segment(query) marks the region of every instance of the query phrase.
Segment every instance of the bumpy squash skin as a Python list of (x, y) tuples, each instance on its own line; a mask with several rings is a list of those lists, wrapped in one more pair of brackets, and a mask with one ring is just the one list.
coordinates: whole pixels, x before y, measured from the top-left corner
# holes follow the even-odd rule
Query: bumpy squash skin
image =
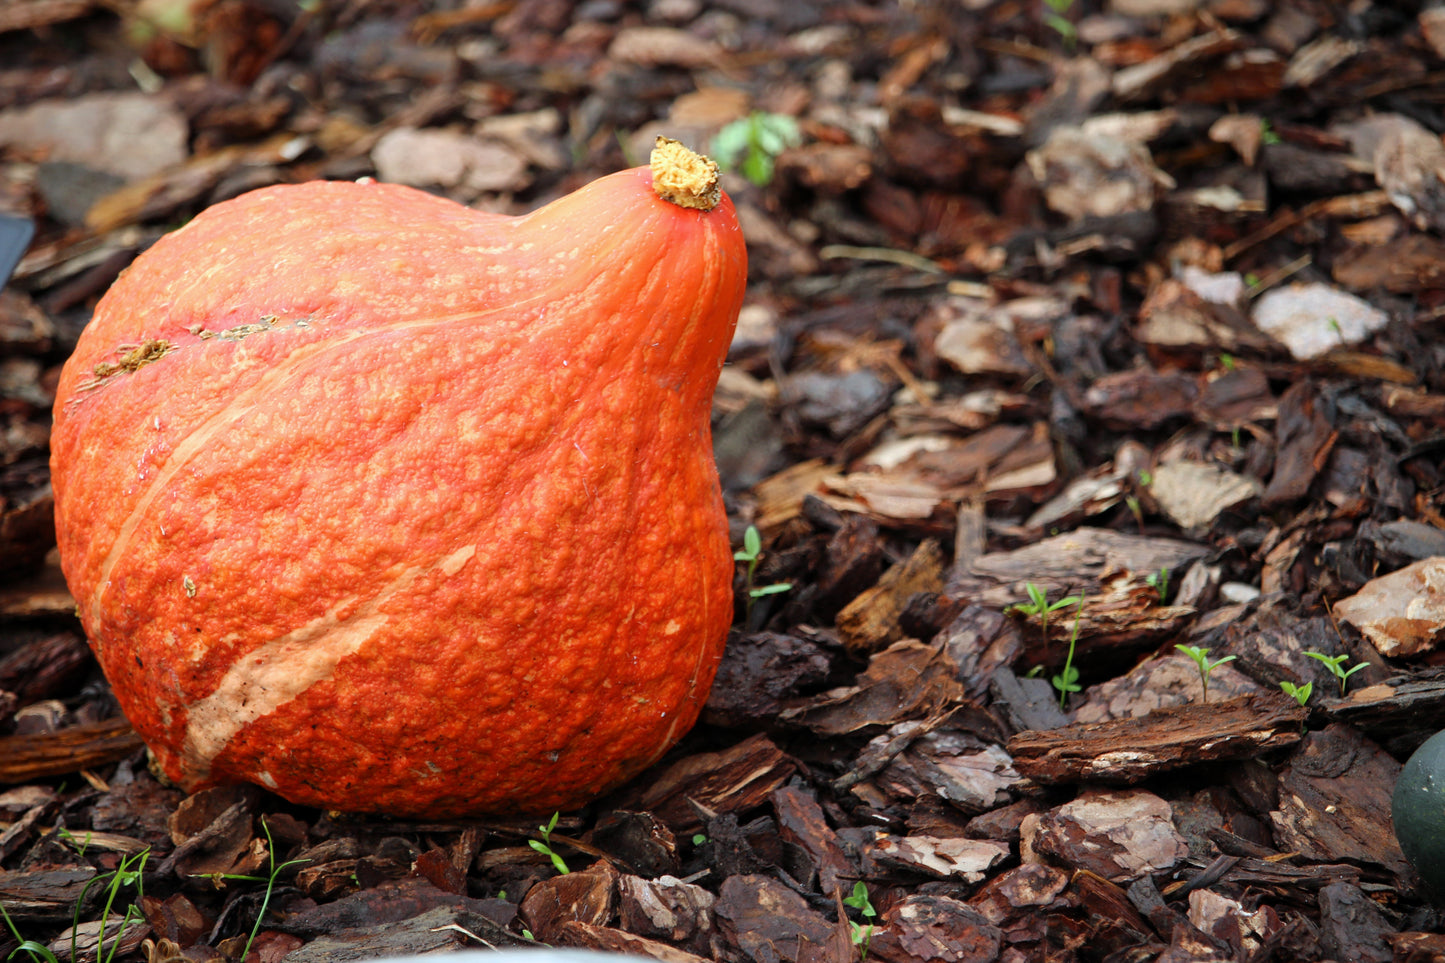
[(1445, 903), (1445, 732), (1439, 732), (1427, 739), (1408, 759), (1397, 780), (1392, 797), (1391, 816), (1396, 837), (1402, 850), (1437, 902)]
[(123, 708), (168, 777), (188, 789), (230, 781), (254, 781), (299, 804), (433, 818), (574, 808), (656, 761), (695, 721), (715, 673), (731, 617), (732, 554), (710, 445), (709, 404), (743, 296), (747, 257), (730, 201), (708, 212), (685, 210), (655, 197), (646, 168), (614, 174), (520, 219), (482, 214), (403, 186), (328, 182), (259, 190), (211, 209), (140, 257), (103, 299), (60, 379), (51, 460), (61, 561), (89, 638)]

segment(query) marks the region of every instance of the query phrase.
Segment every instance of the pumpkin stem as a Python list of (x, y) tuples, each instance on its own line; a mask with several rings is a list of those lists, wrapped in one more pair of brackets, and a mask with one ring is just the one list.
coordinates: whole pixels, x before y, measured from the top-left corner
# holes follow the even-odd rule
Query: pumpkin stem
[(714, 161), (689, 149), (677, 141), (659, 135), (649, 158), (654, 190), (662, 199), (684, 208), (709, 211), (720, 201), (720, 190), (718, 185), (719, 167)]

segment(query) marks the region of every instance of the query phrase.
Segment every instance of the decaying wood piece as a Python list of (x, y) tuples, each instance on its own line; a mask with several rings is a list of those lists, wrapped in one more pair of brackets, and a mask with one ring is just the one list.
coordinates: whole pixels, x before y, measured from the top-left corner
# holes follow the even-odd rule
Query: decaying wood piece
[(801, 635), (756, 632), (735, 636), (729, 640), (704, 709), (703, 720), (709, 724), (730, 727), (765, 725), (774, 720), (797, 688), (815, 686), (827, 678), (833, 662), (821, 644)]
[(0, 615), (9, 618), (59, 617), (73, 616), (77, 604), (66, 585), (58, 563), (47, 563), (40, 571), (27, 578), (6, 582), (0, 586)]
[(293, 963), (345, 963), (356, 960), (396, 956), (407, 956), (475, 948), (479, 938), (496, 947), (525, 946), (529, 943), (512, 935), (487, 917), (454, 907), (438, 906), (412, 918), (323, 933), (286, 956)]
[(68, 928), (48, 944), (47, 949), (58, 958), (62, 957), (82, 963), (87, 963), (104, 955), (110, 959), (126, 956), (139, 950), (143, 941), (151, 934), (151, 927), (143, 920), (129, 919), (112, 912), (106, 919), (87, 922)]
[(828, 825), (822, 808), (813, 794), (805, 789), (790, 786), (780, 788), (772, 794), (771, 801), (777, 816), (780, 836), (783, 841), (794, 846), (807, 855), (814, 865), (818, 879), (818, 887), (824, 894), (831, 893), (840, 886), (850, 890), (851, 884), (845, 885), (845, 881), (856, 876), (857, 868), (845, 853), (835, 831)]
[(739, 958), (759, 961), (797, 959), (802, 944), (825, 945), (833, 928), (824, 917), (812, 909), (805, 898), (772, 877), (760, 875), (734, 875), (723, 881), (716, 906), (717, 925), (720, 933), (733, 952), (742, 954)]
[(703, 887), (668, 876), (649, 879), (624, 874), (618, 881), (618, 925), (624, 932), (652, 940), (664, 940), (707, 958), (718, 956), (717, 941), (713, 920), (713, 909), (717, 896)]
[(677, 833), (693, 833), (703, 825), (695, 807), (699, 805), (712, 812), (742, 812), (764, 804), (770, 793), (785, 783), (796, 770), (796, 763), (779, 749), (767, 736), (759, 734), (721, 751), (694, 755), (680, 760), (656, 776), (640, 795), (635, 807), (650, 811)]
[(1051, 730), (1066, 726), (1070, 720), (1059, 704), (1058, 697), (1049, 681), (1042, 678), (1019, 677), (1006, 667), (998, 670), (990, 676), (989, 686), (995, 708), (1002, 711), (1008, 724), (1015, 733)]
[(1146, 875), (1171, 869), (1188, 855), (1188, 843), (1173, 826), (1171, 808), (1163, 798), (1139, 789), (1104, 790), (1090, 789), (1052, 811), (1024, 818), (1022, 849), (1026, 852), (1122, 884)]
[(709, 963), (708, 958), (691, 953), (673, 946), (619, 929), (578, 921), (566, 921), (559, 925), (555, 933), (556, 945), (591, 950), (628, 957), (648, 958), (666, 963)]
[(1332, 882), (1319, 892), (1322, 948), (1335, 959), (1357, 961), (1361, 963), (1390, 963), (1395, 957), (1385, 937), (1396, 928), (1383, 909), (1358, 886), (1347, 882)]
[(100, 722), (73, 726), (51, 733), (0, 737), (0, 784), (27, 782), (96, 767), (120, 761), (143, 747), (143, 742), (122, 716)]
[[(1209, 546), (1177, 539), (1130, 535), (1106, 529), (1082, 527), (1015, 550), (990, 553), (977, 558), (966, 566), (950, 573), (946, 590), (949, 595), (966, 597), (975, 604), (1003, 608), (1028, 599), (1025, 584), (1032, 582), (1054, 599), (1076, 592), (1086, 597), (1100, 595), (1102, 579), (1111, 573), (1134, 573), (1140, 578), (1167, 568), (1173, 573), (1179, 573), (1190, 563), (1211, 553)], [(1056, 620), (1065, 613), (1055, 613)]]
[(944, 557), (938, 542), (925, 539), (908, 559), (892, 567), (879, 579), (878, 584), (860, 594), (837, 614), (837, 625), (845, 645), (851, 654), (860, 657), (876, 652), (902, 637), (899, 618), (913, 595), (923, 592), (938, 592), (943, 586)]
[(1280, 397), (1277, 428), (1277, 450), (1273, 475), (1260, 501), (1267, 508), (1279, 507), (1304, 497), (1323, 465), (1325, 457), (1337, 437), (1328, 412), (1328, 407), (1315, 386), (1306, 380), (1293, 385)]
[(1019, 773), (1042, 783), (1076, 782), (1084, 779), (1131, 784), (1158, 773), (1203, 762), (1252, 757), (1299, 742), (1308, 710), (1272, 691), (1218, 703), (1194, 704), (1153, 712), (1141, 717), (1094, 724), (1073, 725), (1044, 732), (1032, 731), (1017, 733), (1006, 746)]
[(560, 927), (566, 922), (579, 922), (595, 926), (606, 926), (616, 916), (618, 872), (607, 860), (599, 860), (587, 869), (541, 880), (528, 891), (519, 908), (519, 916), (533, 934), (542, 942), (553, 942), (558, 936)]
[(679, 865), (676, 837), (667, 826), (650, 813), (621, 810), (600, 818), (591, 835), (592, 844), (622, 868), (649, 878), (659, 877), (677, 872)]
[(92, 866), (71, 866), (20, 872), (0, 873), (0, 900), (13, 920), (61, 920), (70, 919), (83, 894), (87, 895), (87, 905), (93, 903), (94, 893), (86, 893), (86, 886), (98, 873)]
[(1005, 934), (979, 911), (963, 901), (944, 895), (919, 894), (906, 897), (888, 908), (882, 916), (882, 926), (870, 937), (869, 954), (889, 963), (912, 963), (923, 960), (947, 960), (953, 963), (990, 963), (998, 957)]
[(1277, 844), (1314, 861), (1345, 859), (1384, 866), (1407, 883), (1415, 878), (1395, 838), (1390, 818), (1391, 794), (1402, 765), (1351, 728), (1334, 722), (1323, 730), (1307, 734), (1279, 776), (1278, 809), (1269, 813)]
[(46, 636), (24, 645), (0, 659), (0, 688), (15, 693), (21, 706), (59, 693), (91, 663), (91, 653), (83, 637), (73, 632), (61, 632)]
[(80, 18), (98, 5), (98, 0), (11, 0), (0, 10), (0, 33), (17, 30), (38, 28)]
[(1003, 841), (921, 836), (894, 836), (881, 832), (865, 847), (863, 868), (869, 876), (901, 871), (942, 879), (953, 879), (971, 883), (981, 882), (991, 870), (1010, 857), (1011, 845)]
[(1351, 691), (1345, 699), (1327, 704), (1322, 710), (1331, 720), (1353, 726), (1378, 741), (1396, 756), (1403, 757), (1441, 728), (1440, 720), (1445, 716), (1445, 671), (1437, 668), (1397, 677)]
[(783, 711), (779, 717), (819, 735), (843, 735), (876, 726), (890, 726), (903, 721), (922, 719), (942, 712), (947, 708), (967, 703), (965, 691), (945, 648), (939, 641), (929, 645), (905, 638), (872, 657), (866, 670), (857, 677), (855, 685), (837, 688)]

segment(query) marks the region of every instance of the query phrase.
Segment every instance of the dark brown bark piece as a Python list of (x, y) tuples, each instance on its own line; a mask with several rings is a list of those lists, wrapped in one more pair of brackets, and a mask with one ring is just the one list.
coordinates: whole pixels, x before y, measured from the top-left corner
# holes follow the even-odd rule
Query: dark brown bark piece
[(36, 832), (43, 821), (48, 823), (60, 808), (60, 801), (53, 796), (48, 799), (30, 808), (17, 819), (10, 823), (0, 835), (0, 863), (4, 863), (13, 854), (29, 843), (32, 834)]
[(945, 560), (938, 542), (925, 539), (908, 559), (895, 565), (884, 574), (875, 586), (859, 595), (837, 615), (837, 626), (846, 648), (855, 656), (862, 657), (881, 650), (902, 637), (899, 619), (911, 597), (919, 592), (937, 592), (942, 590)]
[(1333, 722), (1323, 730), (1307, 734), (1279, 776), (1278, 809), (1269, 814), (1277, 845), (1313, 861), (1347, 860), (1384, 866), (1407, 883), (1415, 877), (1395, 838), (1391, 821), (1391, 795), (1402, 765), (1350, 727)]
[(881, 926), (871, 936), (868, 954), (888, 963), (914, 963), (918, 961), (946, 961), (950, 963), (990, 963), (997, 958), (1002, 944), (1002, 932), (980, 912), (966, 903), (946, 896), (917, 894), (906, 897), (893, 905), (883, 914)]
[(466, 872), (454, 865), (448, 853), (438, 847), (432, 847), (419, 855), (413, 866), (413, 872), (419, 876), (426, 879), (442, 891), (460, 895), (466, 895)]
[(1387, 963), (1395, 957), (1385, 938), (1395, 928), (1381, 908), (1357, 886), (1349, 883), (1337, 882), (1324, 887), (1319, 894), (1321, 930), (1320, 939), (1322, 948), (1336, 959), (1355, 961), (1359, 963)]
[(1026, 797), (1019, 800), (973, 817), (965, 825), (964, 832), (969, 838), (1002, 840), (1013, 842), (1019, 839), (1021, 824), (1027, 816), (1044, 811), (1044, 804), (1035, 798)]
[(1001, 747), (965, 732), (943, 726), (929, 729), (910, 741), (874, 778), (874, 782), (895, 798), (918, 798), (931, 795), (944, 799), (964, 814), (975, 815), (1005, 804), (1011, 797), (1011, 792), (1024, 782)]
[(723, 882), (715, 909), (719, 932), (731, 951), (743, 959), (759, 963), (778, 963), (785, 960), (797, 960), (803, 944), (824, 945), (833, 930), (826, 919), (811, 909), (804, 898), (778, 881), (763, 875), (738, 875), (730, 877)]
[(1325, 457), (1335, 438), (1333, 426), (1325, 410), (1325, 401), (1309, 381), (1293, 384), (1280, 398), (1276, 438), (1277, 451), (1273, 474), (1261, 500), (1265, 508), (1273, 508), (1304, 498), (1317, 474), (1324, 466)]
[(845, 854), (835, 832), (828, 824), (815, 795), (806, 789), (789, 786), (778, 789), (772, 794), (771, 799), (777, 818), (780, 837), (785, 845), (793, 845), (806, 852), (817, 868), (819, 889), (824, 894), (831, 894), (847, 880), (856, 876), (857, 869)]
[[(1002, 608), (1028, 600), (1025, 585), (1031, 581), (1046, 592), (1051, 601), (1076, 592), (1088, 597), (1099, 595), (1104, 577), (1117, 573), (1134, 573), (1141, 579), (1164, 568), (1180, 573), (1190, 562), (1210, 554), (1209, 546), (1178, 539), (1133, 535), (1100, 528), (1082, 527), (1069, 532), (1047, 538), (1023, 548), (989, 553), (950, 574), (947, 589), (948, 595), (968, 598), (973, 604)], [(1059, 637), (1067, 638), (1069, 613), (1055, 612), (1051, 620)]]
[(1417, 932), (1386, 933), (1385, 938), (1392, 948), (1394, 963), (1434, 963), (1445, 958), (1445, 934)]
[(384, 928), (438, 910), (491, 920), (492, 927), (504, 926), (514, 913), (514, 907), (500, 900), (472, 898), (444, 892), (418, 876), (388, 881), (329, 902), (286, 915), (274, 928), (309, 940), (325, 934), (337, 934)]
[(651, 811), (675, 833), (688, 834), (700, 829), (702, 822), (692, 804), (696, 803), (713, 812), (744, 812), (763, 805), (772, 791), (785, 783), (796, 770), (796, 763), (779, 749), (767, 736), (760, 734), (717, 752), (696, 754), (680, 760), (652, 778), (634, 801), (635, 807)]
[(1102, 956), (1115, 949), (1148, 942), (1150, 930), (1149, 922), (1130, 903), (1126, 891), (1114, 882), (1088, 870), (1079, 870), (1071, 878), (1067, 892), (1084, 912), (1090, 947)]
[(165, 871), (173, 871), (184, 878), (222, 874), (249, 874), (259, 870), (269, 856), (252, 842), (260, 837), (253, 827), (253, 820), (260, 796), (259, 790), (248, 786), (225, 786), (201, 791), (184, 799), (169, 820), (171, 837), (177, 848), (161, 864)]
[(1024, 828), (1022, 846), (1072, 868), (1116, 882), (1129, 882), (1144, 874), (1169, 870), (1188, 855), (1187, 841), (1174, 828), (1169, 804), (1149, 791), (1130, 789), (1112, 791), (1088, 789), (1071, 801), (1029, 821)]
[(116, 717), (102, 722), (76, 725), (51, 733), (0, 737), (0, 785), (22, 783), (98, 767), (120, 761), (143, 747), (143, 742), (123, 717)]
[(624, 874), (618, 881), (618, 926), (626, 932), (649, 939), (664, 940), (707, 958), (716, 954), (713, 911), (717, 896), (702, 887), (670, 877), (651, 880)]
[(16, 694), (19, 707), (61, 693), (91, 665), (91, 653), (83, 637), (74, 632), (61, 632), (43, 637), (23, 645), (0, 660), (0, 688)]
[(169, 818), (184, 797), (182, 792), (162, 786), (147, 775), (138, 775), (130, 783), (116, 784), (96, 802), (91, 814), (91, 827), (97, 831), (121, 833), (138, 838), (152, 845), (159, 845), (170, 842)]
[[(10, 580), (0, 583), (0, 615), (12, 618), (74, 617), (76, 602), (67, 587), (58, 564), (48, 562), (35, 574), (25, 578)], [(5, 756), (0, 752), (0, 761)]]
[(635, 872), (650, 878), (676, 872), (679, 863), (675, 835), (651, 813), (616, 811), (601, 817), (591, 836), (593, 845)]
[(970, 604), (944, 627), (935, 640), (944, 646), (970, 698), (977, 700), (987, 693), (993, 674), (1016, 661), (1023, 647), (1017, 623), (998, 610)]
[(34, 574), (43, 568), (46, 555), (55, 544), (54, 500), (42, 471), (38, 481), (34, 479), (35, 471), (26, 472), (23, 466), (12, 466), (0, 479), (4, 497), (0, 501), (0, 575), (8, 578)]
[(563, 922), (579, 922), (594, 926), (606, 926), (616, 916), (618, 872), (607, 860), (600, 860), (587, 869), (544, 879), (531, 888), (521, 902), (519, 916), (536, 938), (544, 942), (555, 941)]
[(91, 903), (98, 894), (98, 887), (91, 887), (91, 892), (86, 892), (86, 886), (98, 873), (91, 866), (77, 866), (8, 873), (0, 872), (0, 899), (13, 920), (69, 920), (84, 892)]
[(1356, 291), (1386, 290), (1396, 293), (1412, 293), (1422, 289), (1445, 285), (1445, 242), (1428, 234), (1414, 233), (1382, 245), (1357, 245), (1341, 253), (1332, 266), (1332, 275), (1339, 284)]
[(982, 885), (969, 901), (988, 921), (998, 927), (1009, 944), (1033, 944), (1045, 939), (1047, 914), (1050, 909), (1064, 908), (1061, 896), (1069, 886), (1070, 874), (1060, 869), (1040, 863), (1027, 863), (998, 874)]
[(788, 698), (801, 686), (817, 686), (828, 677), (833, 662), (821, 645), (802, 636), (763, 632), (732, 637), (726, 648), (704, 710), (704, 721), (712, 725), (738, 727), (765, 724), (775, 718)]
[(1158, 773), (1203, 762), (1256, 757), (1262, 753), (1296, 744), (1308, 710), (1274, 692), (1268, 692), (1217, 703), (1195, 704), (1158, 710), (1141, 717), (1070, 726), (1054, 730), (1018, 732), (1006, 745), (1019, 773), (1046, 784), (1087, 780), (1132, 784)]
[(349, 963), (356, 960), (426, 954), (474, 948), (478, 937), (497, 947), (526, 946), (528, 942), (515, 937), (486, 917), (450, 906), (438, 906), (413, 917), (363, 927), (337, 930), (321, 934), (286, 956), (287, 963)]
[(818, 576), (818, 596), (816, 604), (821, 612), (831, 616), (877, 582), (886, 565), (886, 557), (876, 522), (864, 515), (848, 512), (841, 528), (831, 537), (826, 546), (823, 566)]
[(623, 957), (636, 957), (653, 959), (666, 963), (711, 963), (708, 959), (667, 944), (619, 929), (578, 921), (566, 921), (559, 926), (555, 935), (557, 945), (574, 948), (594, 950)]
[(1084, 409), (1109, 427), (1121, 430), (1157, 429), (1172, 419), (1184, 418), (1191, 414), (1199, 394), (1198, 379), (1183, 373), (1161, 373), (1148, 369), (1136, 369), (1103, 376), (1096, 380), (1084, 394)]
[(926, 718), (947, 708), (967, 701), (962, 685), (941, 644), (937, 640), (931, 645), (905, 639), (874, 655), (854, 686), (832, 690), (807, 702), (784, 711), (780, 717), (821, 736), (843, 735), (876, 726), (890, 726), (903, 721)]
[(147, 921), (158, 939), (168, 939), (182, 947), (194, 945), (214, 925), (185, 894), (177, 893), (163, 899), (148, 895), (141, 898), (140, 905)]
[(1005, 667), (990, 676), (990, 689), (995, 707), (1001, 709), (1014, 732), (1045, 731), (1067, 726), (1070, 719), (1060, 706), (1057, 694), (1050, 683), (1042, 678), (1021, 678)]
[(1404, 758), (1440, 728), (1440, 720), (1445, 713), (1445, 671), (1430, 669), (1412, 675), (1395, 677), (1370, 686), (1350, 691), (1347, 698), (1324, 705), (1322, 712), (1333, 721), (1353, 726), (1379, 742), (1395, 756)]

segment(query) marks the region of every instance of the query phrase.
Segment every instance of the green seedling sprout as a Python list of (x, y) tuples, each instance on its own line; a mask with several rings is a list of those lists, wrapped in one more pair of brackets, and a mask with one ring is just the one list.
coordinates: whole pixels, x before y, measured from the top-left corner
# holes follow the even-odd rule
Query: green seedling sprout
[(1368, 663), (1362, 661), (1346, 670), (1342, 666), (1350, 657), (1344, 654), (1333, 656), (1329, 656), (1316, 651), (1308, 651), (1303, 654), (1325, 664), (1328, 670), (1339, 679), (1340, 697), (1345, 697), (1347, 680), (1354, 673), (1367, 667)]
[(749, 525), (744, 534), (744, 548), (734, 553), (734, 560), (741, 562), (746, 562), (745, 581), (746, 602), (745, 615), (745, 627), (750, 626), (753, 607), (757, 599), (768, 596), (785, 592), (791, 589), (791, 583), (783, 582), (755, 587), (754, 582), (755, 573), (761, 558), (761, 537), (755, 526)]
[(565, 875), (571, 872), (563, 858), (553, 850), (550, 844), (551, 834), (556, 827), (560, 815), (555, 811), (548, 823), (538, 827), (541, 840), (528, 840), (529, 846), (538, 852), (548, 857), (559, 874)]
[(57, 828), (57, 834), (61, 840), (72, 847), (78, 855), (83, 858), (93, 838), (92, 832), (87, 832), (83, 839), (78, 838), (67, 829), (62, 826)]
[(1078, 606), (1065, 663), (1060, 673), (1053, 676), (1051, 682), (1060, 694), (1060, 709), (1066, 709), (1068, 696), (1072, 693), (1083, 691), (1078, 682), (1080, 672), (1072, 664), (1080, 626), (1083, 601), (1082, 597), (1077, 597)]
[(1229, 655), (1211, 662), (1208, 658), (1209, 648), (1178, 644), (1175, 648), (1190, 657), (1197, 666), (1202, 686), (1202, 701), (1208, 703), (1209, 679), (1214, 669), (1223, 664), (1235, 659), (1236, 655)]
[(28, 954), (33, 963), (60, 963), (55, 955), (45, 944), (24, 938), (4, 908), (3, 903), (0, 903), (0, 915), (10, 932), (19, 945), (14, 949), (6, 959), (10, 960), (22, 952)]
[(1163, 567), (1157, 572), (1151, 573), (1145, 578), (1146, 583), (1155, 589), (1158, 595), (1159, 602), (1163, 604), (1166, 600), (1168, 590), (1170, 573), (1168, 567)]
[[(143, 897), (143, 871), (151, 850), (147, 847), (130, 857), (122, 858), (116, 869), (110, 875), (106, 888), (106, 898), (100, 913), (100, 926), (97, 938), (97, 960), (101, 963), (111, 963), (120, 947), (120, 938), (133, 922), (143, 917), (136, 903)], [(125, 909), (116, 938), (109, 952), (102, 957), (101, 952), (104, 947), (106, 926), (120, 890), (128, 886), (135, 886), (137, 899)], [(91, 885), (105, 878), (103, 874), (93, 878), (83, 888), (77, 903), (71, 934), (71, 961), (78, 959), (77, 940), (80, 910)]]
[(1288, 681), (1282, 681), (1278, 684), (1284, 692), (1294, 698), (1300, 706), (1305, 706), (1312, 693), (1313, 681), (1298, 684)]
[(273, 894), (277, 878), (286, 869), (309, 862), (309, 859), (296, 859), (277, 864), (275, 857), (274, 841), (265, 817), (261, 816), (261, 824), (267, 843), (267, 851), (270, 868), (266, 877), (243, 874), (215, 874), (215, 878), (234, 881), (264, 883), (266, 887), (257, 916), (240, 957), (243, 961), (246, 958), (259, 932)]
[(876, 917), (877, 913), (871, 902), (866, 886), (862, 880), (857, 880), (854, 885), (851, 896), (843, 898), (844, 904), (858, 910), (867, 922), (862, 924), (849, 920), (852, 942), (860, 948), (860, 963), (866, 962), (871, 935), (876, 925), (872, 922)]
[(714, 138), (711, 145), (712, 155), (723, 168), (730, 168), (737, 164), (745, 177), (759, 187), (766, 187), (774, 176), (776, 159), (784, 150), (802, 141), (797, 122), (787, 115), (758, 111), (754, 111), (746, 117), (732, 122), (722, 128)]
[(1046, 640), (1048, 637), (1048, 620), (1050, 613), (1082, 601), (1081, 596), (1071, 595), (1051, 603), (1047, 599), (1047, 590), (1041, 588), (1034, 583), (1026, 582), (1025, 589), (1030, 601), (1023, 603), (1017, 603), (1008, 607), (1007, 612), (1015, 612), (1028, 617), (1038, 616), (1041, 626), (1041, 632)]
[(1065, 15), (1073, 5), (1073, 0), (1044, 0), (1048, 10), (1043, 16), (1044, 23), (1057, 33), (1069, 49), (1073, 49), (1077, 41), (1077, 28)]
[[(106, 897), (100, 916), (100, 926), (97, 938), (97, 963), (112, 963), (119, 950), (122, 936), (132, 923), (142, 919), (142, 914), (137, 905), (143, 896), (143, 871), (151, 851), (148, 847), (131, 856), (122, 858), (116, 869), (111, 873), (98, 875), (89, 880), (82, 889), (73, 912), (71, 932), (71, 961), (79, 958), (78, 933), (81, 924), (80, 916), (91, 887), (104, 881)], [(26, 952), (34, 963), (60, 963), (55, 954), (44, 944), (23, 938), (1, 903), (0, 916), (19, 944), (6, 959), (13, 959), (18, 953)], [(133, 886), (136, 890), (136, 899), (126, 908), (109, 952), (104, 952), (107, 923), (122, 889)]]

